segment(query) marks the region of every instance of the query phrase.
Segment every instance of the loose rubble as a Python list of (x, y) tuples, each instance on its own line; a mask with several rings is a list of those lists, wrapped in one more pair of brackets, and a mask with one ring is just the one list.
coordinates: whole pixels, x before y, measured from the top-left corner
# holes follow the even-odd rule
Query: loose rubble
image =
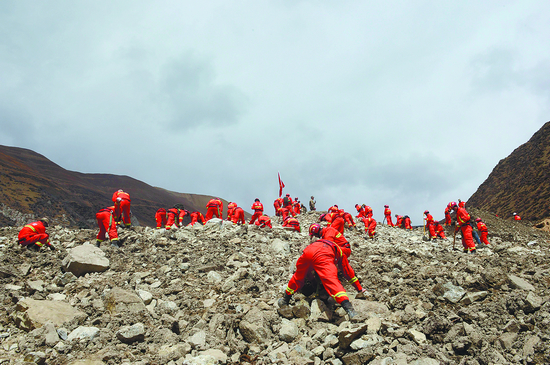
[(58, 250), (36, 252), (18, 247), (16, 240), (19, 227), (1, 228), (0, 298), (4, 315), (0, 317), (0, 363), (71, 364), (331, 364), (531, 364), (550, 363), (550, 266), (548, 234), (528, 226), (500, 220), (491, 225), (491, 216), (477, 212), (489, 226), (491, 246), (478, 249), (476, 255), (462, 254), (459, 237), (454, 251), (451, 231), (447, 240), (424, 241), (422, 228), (410, 232), (382, 225), (378, 225), (378, 238), (366, 239), (363, 231), (346, 228), (346, 235), (352, 246), (351, 264), (369, 295), (360, 297), (350, 285), (345, 286), (358, 315), (350, 321), (343, 309), (321, 295), (294, 294), (289, 307), (278, 308), (277, 302), (294, 270), (296, 260), (309, 241), (306, 228), (323, 212), (310, 212), (299, 216), (303, 233), (283, 229), (275, 216), (273, 229), (261, 229), (255, 226), (239, 226), (216, 219), (203, 226), (197, 225), (170, 231), (141, 227), (120, 230), (120, 249), (103, 242), (100, 248), (95, 247), (95, 230), (50, 227), (51, 240)]

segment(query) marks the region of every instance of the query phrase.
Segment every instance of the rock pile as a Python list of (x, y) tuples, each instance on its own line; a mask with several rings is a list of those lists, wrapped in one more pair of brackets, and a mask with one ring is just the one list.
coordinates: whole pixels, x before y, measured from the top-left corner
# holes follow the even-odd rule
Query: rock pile
[(96, 231), (50, 227), (51, 239), (57, 250), (36, 252), (19, 248), (16, 243), (18, 228), (0, 228), (0, 297), (4, 314), (0, 318), (0, 363), (75, 364), (366, 364), (533, 364), (550, 362), (550, 264), (548, 234), (524, 225), (515, 229), (514, 223), (499, 222), (503, 226), (489, 226), (491, 247), (479, 249), (475, 256), (452, 250), (452, 240), (424, 242), (422, 228), (410, 232), (379, 225), (376, 240), (366, 240), (362, 231), (347, 229), (346, 236), (352, 245), (351, 264), (369, 295), (361, 298), (349, 284), (344, 285), (359, 315), (350, 321), (344, 310), (320, 292), (309, 296), (299, 293), (294, 296), (289, 307), (278, 308), (277, 302), (294, 270), (295, 261), (309, 241), (306, 228), (323, 212), (310, 212), (299, 217), (304, 233), (283, 229), (275, 217), (274, 229), (240, 226), (214, 219), (205, 225), (169, 231), (138, 227), (120, 231), (121, 249), (103, 243), (100, 249), (94, 248)]

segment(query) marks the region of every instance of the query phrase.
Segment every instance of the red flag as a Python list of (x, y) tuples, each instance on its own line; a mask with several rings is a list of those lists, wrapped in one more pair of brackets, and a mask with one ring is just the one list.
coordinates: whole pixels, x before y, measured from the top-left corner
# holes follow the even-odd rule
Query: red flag
[(282, 191), (285, 186), (280, 177), (280, 173), (278, 171), (279, 187), (279, 197), (283, 196), (282, 195)]

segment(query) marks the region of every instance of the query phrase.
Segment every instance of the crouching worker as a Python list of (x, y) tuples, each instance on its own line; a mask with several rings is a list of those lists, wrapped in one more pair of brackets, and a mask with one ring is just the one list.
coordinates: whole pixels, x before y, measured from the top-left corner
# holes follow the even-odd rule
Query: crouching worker
[(278, 303), (280, 307), (288, 305), (293, 294), (298, 291), (303, 287), (306, 277), (313, 269), (316, 272), (327, 293), (345, 310), (350, 319), (357, 315), (344, 288), (338, 278), (338, 272), (339, 268), (343, 272), (344, 276), (355, 288), (359, 292), (367, 292), (362, 287), (347, 259), (345, 255), (337, 244), (328, 240), (321, 239), (312, 243), (305, 248), (302, 254), (298, 259), (296, 265), (296, 270), (289, 282), (285, 292), (284, 297), (279, 299)]
[(35, 222), (25, 225), (21, 230), (18, 235), (18, 243), (24, 247), (35, 249), (39, 249), (45, 245), (52, 250), (56, 249), (49, 243), (49, 236), (46, 232), (46, 228), (49, 224), (48, 218), (42, 218)]
[(107, 237), (111, 240), (111, 245), (115, 247), (119, 247), (118, 242), (119, 239), (117, 229), (115, 217), (115, 206), (111, 206), (100, 210), (96, 215), (97, 222), (99, 227), (99, 232), (96, 238), (96, 246), (100, 247), (101, 242), (105, 241)]

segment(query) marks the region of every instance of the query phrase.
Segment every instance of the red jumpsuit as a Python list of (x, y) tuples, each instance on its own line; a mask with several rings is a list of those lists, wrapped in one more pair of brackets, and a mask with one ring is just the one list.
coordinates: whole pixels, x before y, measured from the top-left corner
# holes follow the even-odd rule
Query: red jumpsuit
[(340, 216), (334, 213), (328, 216), (332, 217), (330, 219), (330, 224), (329, 226), (334, 228), (339, 232), (343, 234), (344, 233), (344, 229), (345, 223), (344, 219)]
[(261, 202), (257, 201), (256, 201), (252, 204), (251, 209), (255, 211), (254, 212), (249, 222), (249, 224), (254, 224), (255, 220), (260, 218), (263, 214), (263, 205)]
[(99, 232), (96, 238), (97, 242), (101, 242), (105, 241), (107, 234), (111, 241), (118, 241), (118, 234), (114, 217), (114, 211), (116, 207), (112, 206), (107, 208), (101, 209), (96, 215), (97, 222), (99, 227)]
[(329, 226), (321, 230), (321, 238), (328, 240), (337, 244), (348, 259), (351, 254), (351, 247), (349, 243), (342, 233), (333, 227)]
[(412, 230), (411, 222), (409, 217), (408, 216), (404, 216), (403, 218), (404, 226), (405, 224), (405, 229), (410, 230)]
[(262, 215), (256, 222), (255, 224), (259, 226), (261, 227), (259, 228), (265, 228), (267, 225), (267, 227), (272, 228), (271, 220), (269, 216), (265, 215)]
[(242, 224), (246, 224), (244, 216), (244, 211), (242, 208), (238, 207), (236, 207), (233, 212), (233, 214), (231, 220), (234, 224), (240, 223)]
[(391, 214), (391, 210), (389, 208), (385, 208), (384, 213), (388, 226), (394, 227), (392, 220)]
[(283, 220), (284, 221), (289, 215), (295, 216), (295, 212), (292, 208), (293, 202), (292, 198), (291, 198), (288, 193), (284, 200), (283, 198), (281, 212)]
[(435, 228), (436, 238), (438, 237), (443, 239), (447, 239), (446, 238), (443, 226), (441, 226), (438, 222), (436, 223), (435, 224)]
[(355, 223), (351, 214), (347, 212), (346, 211), (343, 215), (343, 220), (344, 218), (345, 223), (347, 223), (349, 227), (355, 227), (356, 224)]
[(337, 205), (335, 205), (333, 206), (328, 209), (328, 213), (335, 213), (339, 211), (339, 209)]
[(293, 207), (295, 215), (299, 215), (301, 212), (301, 203), (296, 200), (293, 205)]
[(521, 220), (521, 217), (518, 215), (514, 215), (514, 220), (519, 221)]
[(488, 229), (484, 222), (478, 222), (477, 225), (477, 227), (480, 233), (481, 233), (480, 238), (481, 242), (482, 242), (486, 245), (487, 245), (491, 244), (489, 243), (487, 238), (488, 236)]
[(300, 232), (301, 232), (301, 228), (300, 227), (299, 222), (296, 218), (292, 217), (290, 217), (283, 221), (282, 227), (293, 227), (295, 231)]
[(161, 208), (157, 210), (155, 216), (157, 226), (155, 227), (158, 229), (165, 227), (167, 222), (167, 215), (166, 210), (167, 209)]
[(292, 295), (302, 287), (307, 276), (313, 269), (316, 272), (324, 287), (327, 292), (337, 303), (341, 303), (345, 300), (349, 300), (345, 290), (338, 278), (338, 269), (340, 269), (346, 278), (355, 288), (359, 293), (363, 288), (358, 280), (353, 269), (350, 265), (347, 258), (339, 247), (333, 242), (321, 239), (310, 244), (304, 249), (302, 254), (298, 259), (296, 265), (296, 271), (290, 280), (286, 289), (286, 294)]
[(195, 211), (190, 214), (191, 222), (187, 225), (190, 226), (195, 226), (193, 225), (199, 221), (200, 221), (203, 226), (205, 224), (205, 220), (203, 215), (201, 212)]
[(220, 219), (223, 219), (223, 204), (220, 199), (216, 199), (214, 198), (209, 201), (206, 206), (207, 207), (207, 211), (206, 215), (205, 220), (208, 221), (214, 217), (212, 216), (215, 216)]
[(373, 216), (373, 211), (371, 207), (370, 206), (366, 206), (365, 209), (365, 217), (368, 218), (372, 218)]
[(450, 226), (452, 222), (451, 220), (450, 209), (447, 207), (446, 207), (444, 212), (445, 218), (445, 224), (446, 226)]
[(454, 232), (457, 232), (460, 228), (462, 235), (462, 244), (464, 248), (464, 251), (475, 251), (476, 247), (472, 234), (472, 228), (470, 224), (470, 216), (464, 208), (458, 207), (457, 208), (456, 216), (457, 220), (457, 225)]
[(180, 214), (180, 209), (174, 208), (169, 208), (167, 212), (167, 220), (165, 228), (168, 230), (174, 225), (178, 226), (179, 219), (178, 218)]
[(237, 204), (233, 202), (229, 202), (227, 208), (227, 220), (231, 220), (234, 210), (237, 206)]
[(23, 246), (28, 246), (34, 244), (40, 247), (44, 245), (51, 246), (49, 240), (49, 236), (46, 232), (46, 228), (42, 221), (37, 221), (26, 225), (22, 228), (18, 235), (18, 243)]
[(403, 228), (403, 217), (399, 215), (396, 215), (396, 222), (395, 226), (400, 227), (398, 228)]
[(428, 229), (429, 234), (430, 238), (435, 238), (436, 236), (434, 222), (433, 216), (429, 213), (427, 213), (426, 216), (425, 221), (426, 219), (426, 226)]
[(358, 213), (359, 214), (355, 217), (358, 218), (364, 218), (366, 215), (365, 211), (363, 207), (357, 204), (356, 203), (355, 207)]
[(274, 202), (275, 214), (277, 216), (281, 216), (282, 214), (282, 210), (281, 212), (282, 207), (282, 203), (283, 199), (281, 198), (277, 198)]
[(368, 234), (369, 238), (374, 238), (374, 237), (376, 234), (376, 227), (377, 223), (375, 219), (371, 217), (369, 218), (363, 218), (363, 222), (365, 226), (365, 232)]
[(466, 203), (462, 201), (461, 200), (458, 204), (459, 207), (465, 209), (465, 205)]
[[(127, 227), (131, 225), (130, 213), (131, 207), (131, 201), (130, 196), (128, 193), (119, 190), (114, 193), (112, 199), (113, 203), (115, 203), (115, 211), (114, 213), (115, 217), (119, 218), (121, 217), (123, 224)], [(117, 204), (117, 198), (121, 198), (120, 204)]]

